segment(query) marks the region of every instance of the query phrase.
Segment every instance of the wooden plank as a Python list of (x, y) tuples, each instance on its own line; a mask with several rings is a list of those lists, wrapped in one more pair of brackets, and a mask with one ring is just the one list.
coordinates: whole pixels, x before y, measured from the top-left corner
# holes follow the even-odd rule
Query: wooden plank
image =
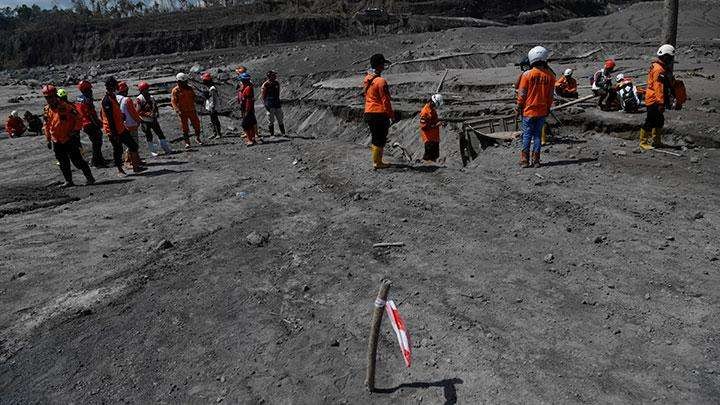
[(598, 96), (593, 95), (589, 95), (578, 99), (552, 108), (553, 109), (550, 110), (555, 111), (580, 103), (594, 98)]

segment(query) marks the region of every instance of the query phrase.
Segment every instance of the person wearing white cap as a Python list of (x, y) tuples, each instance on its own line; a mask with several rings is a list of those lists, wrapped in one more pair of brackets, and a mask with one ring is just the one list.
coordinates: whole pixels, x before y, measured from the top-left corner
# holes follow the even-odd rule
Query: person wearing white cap
[(6, 122), (5, 129), (9, 137), (17, 137), (22, 135), (26, 131), (26, 127), (22, 119), (19, 115), (17, 111), (12, 111)]
[(675, 92), (675, 81), (673, 75), (673, 68), (675, 51), (675, 47), (666, 43), (660, 47), (656, 53), (657, 57), (652, 63), (648, 76), (645, 97), (645, 102), (647, 109), (646, 119), (640, 131), (640, 138), (639, 147), (644, 150), (647, 150), (662, 146), (662, 131), (665, 122), (664, 113), (666, 108), (676, 108), (684, 102), (684, 93), (679, 103), (674, 102), (674, 98), (678, 96)]
[(574, 70), (569, 68), (565, 70), (563, 75), (556, 81), (555, 88), (555, 94), (559, 97), (574, 99), (578, 99), (578, 84), (576, 80), (573, 76)]
[(554, 101), (555, 76), (547, 63), (550, 53), (547, 49), (541, 46), (537, 46), (529, 51), (528, 56), (531, 68), (522, 75), (517, 96), (516, 114), (522, 117), (522, 145), (520, 165), (525, 168), (529, 167), (530, 148), (532, 142), (532, 167), (540, 167), (541, 135), (547, 117)]
[(420, 128), (421, 140), (423, 141), (425, 148), (423, 160), (426, 163), (436, 162), (439, 157), (440, 127), (445, 125), (445, 122), (439, 119), (437, 111), (443, 104), (443, 97), (439, 94), (433, 94), (429, 102), (425, 104), (420, 113)]
[(186, 149), (190, 148), (189, 127), (188, 120), (194, 129), (197, 144), (202, 146), (201, 135), (201, 130), (200, 121), (196, 111), (195, 100), (196, 95), (193, 89), (188, 83), (189, 77), (184, 73), (179, 73), (176, 75), (177, 85), (171, 90), (171, 106), (178, 116), (180, 121), (182, 134)]

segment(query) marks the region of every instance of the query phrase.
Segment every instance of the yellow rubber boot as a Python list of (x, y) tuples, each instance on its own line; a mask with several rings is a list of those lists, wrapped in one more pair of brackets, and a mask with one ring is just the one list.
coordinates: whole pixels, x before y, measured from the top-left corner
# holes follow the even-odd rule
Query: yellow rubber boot
[(654, 149), (652, 145), (648, 142), (648, 136), (647, 131), (643, 128), (641, 128), (640, 133), (640, 140), (639, 147), (644, 150), (649, 150)]
[(548, 144), (547, 135), (547, 125), (545, 125), (542, 127), (541, 134), (541, 145), (544, 146)]
[(388, 167), (389, 167), (389, 165), (383, 162), (383, 152), (384, 152), (383, 148), (378, 147), (372, 144), (371, 148), (372, 152), (373, 168), (376, 169), (384, 169)]
[(660, 148), (663, 146), (662, 141), (662, 128), (653, 128), (651, 134), (651, 145), (655, 148)]

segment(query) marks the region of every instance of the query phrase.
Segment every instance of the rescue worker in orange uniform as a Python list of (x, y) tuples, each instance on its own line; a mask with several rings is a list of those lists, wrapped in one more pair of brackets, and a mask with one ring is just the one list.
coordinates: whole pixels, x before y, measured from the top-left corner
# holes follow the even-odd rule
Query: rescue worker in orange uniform
[(382, 54), (376, 54), (371, 57), (370, 62), (371, 67), (366, 76), (363, 83), (365, 102), (364, 116), (371, 132), (371, 148), (373, 165), (374, 169), (383, 169), (391, 166), (383, 161), (384, 148), (387, 141), (388, 132), (391, 124), (397, 120), (391, 104), (391, 99), (387, 81), (380, 75), (389, 63)]
[(242, 120), (241, 125), (244, 131), (244, 140), (247, 146), (252, 146), (258, 143), (257, 130), (257, 121), (254, 106), (255, 102), (254, 89), (250, 74), (244, 71), (240, 76), (242, 87), (240, 95), (240, 101)]
[(81, 128), (81, 119), (73, 104), (62, 100), (57, 95), (57, 89), (52, 85), (46, 85), (41, 89), (47, 103), (44, 109), (44, 131), (48, 149), (53, 150), (59, 165), (65, 181), (62, 187), (74, 187), (70, 163), (82, 171), (86, 178), (88, 186), (94, 184), (95, 180), (87, 163), (83, 158), (77, 143), (73, 140)]
[(78, 83), (78, 88), (81, 93), (75, 102), (75, 106), (81, 117), (81, 121), (83, 130), (87, 135), (91, 142), (92, 146), (92, 155), (91, 164), (97, 168), (106, 168), (107, 164), (102, 154), (102, 123), (99, 118), (94, 105), (94, 101), (92, 89), (92, 85), (89, 81), (83, 80)]
[(578, 99), (578, 85), (577, 81), (573, 77), (574, 70), (570, 69), (566, 69), (561, 77), (556, 81), (555, 88), (555, 92), (557, 96), (565, 98), (574, 99)]
[(522, 148), (520, 162), (521, 167), (529, 167), (529, 158), (531, 142), (532, 140), (532, 167), (540, 167), (541, 133), (554, 100), (555, 75), (547, 63), (550, 52), (542, 46), (536, 46), (527, 53), (532, 68), (523, 74), (519, 85), (516, 114), (522, 115)]
[(125, 126), (124, 118), (115, 93), (117, 89), (118, 83), (114, 77), (110, 77), (105, 81), (106, 93), (101, 102), (101, 118), (103, 125), (103, 130), (107, 135), (113, 147), (113, 159), (119, 175), (124, 175), (126, 174), (123, 168), (123, 144), (127, 147), (131, 165), (134, 173), (145, 171), (141, 164), (138, 152), (139, 147)]
[(426, 163), (436, 162), (439, 157), (440, 127), (445, 126), (445, 122), (439, 119), (437, 109), (443, 105), (443, 99), (441, 94), (434, 94), (429, 102), (425, 104), (420, 113), (420, 128), (421, 140), (423, 141), (425, 148), (423, 160)]
[(22, 119), (19, 115), (17, 111), (12, 111), (6, 122), (5, 130), (10, 138), (17, 137), (15, 136), (20, 136), (26, 131), (26, 127)]
[(647, 86), (645, 94), (645, 103), (647, 111), (646, 119), (640, 131), (640, 141), (639, 145), (641, 149), (647, 150), (662, 146), (662, 130), (665, 121), (664, 114), (666, 108), (673, 109), (674, 87), (673, 68), (675, 49), (672, 45), (666, 44), (660, 47), (657, 52), (657, 59), (652, 62), (647, 81)]
[(179, 73), (176, 75), (177, 85), (171, 90), (171, 104), (173, 109), (179, 117), (185, 148), (190, 148), (189, 127), (188, 120), (194, 129), (197, 145), (203, 144), (200, 137), (201, 130), (200, 121), (196, 111), (195, 100), (196, 96), (194, 91), (188, 83), (189, 77), (184, 73)]

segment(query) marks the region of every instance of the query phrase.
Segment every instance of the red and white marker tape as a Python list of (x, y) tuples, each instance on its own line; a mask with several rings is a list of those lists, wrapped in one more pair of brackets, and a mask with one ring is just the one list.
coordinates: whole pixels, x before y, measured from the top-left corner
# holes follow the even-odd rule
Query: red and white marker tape
[(405, 363), (408, 368), (411, 366), (411, 352), (410, 339), (404, 319), (401, 316), (396, 306), (392, 300), (388, 300), (385, 304), (386, 311), (397, 337), (398, 341)]

